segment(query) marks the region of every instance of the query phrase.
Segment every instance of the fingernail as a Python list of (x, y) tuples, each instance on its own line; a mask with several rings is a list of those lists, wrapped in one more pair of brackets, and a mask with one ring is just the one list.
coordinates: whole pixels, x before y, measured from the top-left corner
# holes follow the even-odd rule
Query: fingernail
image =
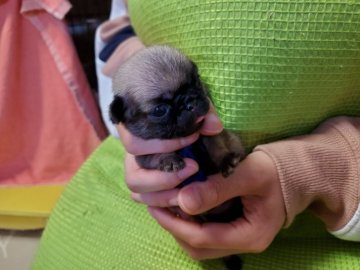
[(223, 126), (219, 118), (216, 114), (212, 113), (211, 112), (208, 116), (207, 114), (206, 120), (205, 122), (202, 130), (206, 132), (217, 133), (221, 132), (223, 130)]
[(181, 138), (180, 137), (180, 142), (181, 146), (183, 146), (184, 147), (189, 145), (193, 143), (197, 139), (199, 135), (197, 134), (193, 134), (187, 137)]
[(135, 202), (141, 203), (142, 202), (140, 194), (134, 193), (133, 194), (132, 192), (131, 197)]
[(198, 171), (198, 167), (194, 164), (190, 163), (187, 163), (186, 167), (183, 169), (177, 172), (177, 175), (179, 179), (183, 180), (189, 177)]
[(171, 198), (168, 203), (169, 203), (170, 206), (178, 206), (178, 202), (177, 197), (173, 197), (175, 198)]
[(197, 190), (194, 186), (188, 186), (183, 189), (180, 193), (179, 199), (179, 203), (180, 207), (188, 211), (186, 212), (191, 213), (195, 212), (201, 208), (202, 204), (202, 200), (200, 195)]

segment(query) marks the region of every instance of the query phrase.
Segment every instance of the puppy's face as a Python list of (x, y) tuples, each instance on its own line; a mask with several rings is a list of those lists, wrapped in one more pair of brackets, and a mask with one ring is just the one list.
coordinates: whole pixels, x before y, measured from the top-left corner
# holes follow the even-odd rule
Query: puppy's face
[(141, 51), (124, 63), (114, 77), (113, 84), (114, 100), (110, 106), (110, 115), (113, 122), (116, 123), (122, 122), (132, 134), (144, 139), (159, 138), (163, 139), (187, 136), (199, 129), (203, 121), (198, 120), (207, 113), (209, 109), (209, 102), (206, 90), (201, 83), (196, 66), (182, 54), (173, 48), (165, 46), (154, 46)]

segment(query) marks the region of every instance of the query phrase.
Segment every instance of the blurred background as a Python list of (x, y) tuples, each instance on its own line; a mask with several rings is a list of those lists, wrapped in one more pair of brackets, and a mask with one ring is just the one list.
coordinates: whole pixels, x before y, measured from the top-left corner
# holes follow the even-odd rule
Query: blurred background
[(94, 38), (96, 29), (101, 23), (109, 17), (111, 6), (111, 0), (94, 0), (90, 1), (84, 0), (71, 0), (72, 8), (65, 18), (70, 33), (72, 37), (81, 62), (85, 71), (87, 77), (92, 89), (96, 92), (97, 86), (95, 67), (94, 42)]
[[(94, 0), (90, 1), (84, 0), (71, 0), (72, 8), (65, 18), (69, 33), (72, 38), (80, 60), (88, 80), (95, 96), (97, 96), (97, 83), (95, 67), (94, 39), (96, 28), (105, 20), (109, 17), (111, 5), (111, 0)], [(41, 235), (42, 230), (28, 231), (0, 230), (0, 270), (25, 270), (30, 269), (31, 263), (37, 249)]]

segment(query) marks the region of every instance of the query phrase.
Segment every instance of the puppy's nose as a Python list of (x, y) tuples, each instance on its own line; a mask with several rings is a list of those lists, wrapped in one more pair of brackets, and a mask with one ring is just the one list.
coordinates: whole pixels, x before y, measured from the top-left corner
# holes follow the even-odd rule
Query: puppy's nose
[(187, 99), (185, 103), (185, 106), (184, 106), (187, 111), (194, 111), (198, 105), (198, 103), (196, 99)]
[(196, 117), (194, 113), (190, 111), (185, 110), (181, 112), (181, 113), (178, 117), (178, 124), (181, 126), (186, 126), (190, 127), (191, 126), (195, 123)]

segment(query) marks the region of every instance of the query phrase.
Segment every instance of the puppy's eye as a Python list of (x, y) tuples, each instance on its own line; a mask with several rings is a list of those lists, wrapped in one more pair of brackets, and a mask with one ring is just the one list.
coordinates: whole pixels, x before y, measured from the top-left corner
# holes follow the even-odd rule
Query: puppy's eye
[(151, 115), (157, 117), (161, 117), (167, 114), (170, 108), (171, 107), (167, 104), (160, 104), (155, 107), (151, 113)]
[(196, 107), (198, 106), (198, 103), (196, 99), (189, 99), (186, 101), (185, 108), (188, 111), (193, 111), (195, 108)]

